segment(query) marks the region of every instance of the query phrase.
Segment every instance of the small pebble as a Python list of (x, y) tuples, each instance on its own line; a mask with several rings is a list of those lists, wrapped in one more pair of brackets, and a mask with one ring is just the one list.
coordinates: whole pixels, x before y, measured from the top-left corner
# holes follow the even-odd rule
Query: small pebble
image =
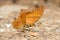
[(37, 33), (35, 32), (30, 32), (30, 35), (33, 36), (37, 36)]

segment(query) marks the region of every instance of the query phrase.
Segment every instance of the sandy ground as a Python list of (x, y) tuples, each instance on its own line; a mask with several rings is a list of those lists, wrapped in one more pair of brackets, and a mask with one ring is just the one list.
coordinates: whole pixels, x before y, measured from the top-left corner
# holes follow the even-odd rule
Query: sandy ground
[[(24, 8), (28, 8), (28, 7), (16, 6), (15, 5), (13, 6), (13, 5), (10, 5), (8, 6), (6, 5), (6, 6), (0, 7), (0, 15), (3, 19), (0, 20), (3, 20), (4, 22), (2, 23), (2, 22), (0, 22), (2, 26), (3, 25), (3, 27), (0, 28), (0, 40), (60, 40), (60, 9), (56, 7), (51, 7), (51, 6), (48, 6), (45, 8), (43, 16), (41, 18), (37, 23), (36, 22), (34, 27), (24, 28), (24, 31), (21, 31), (22, 30), (22, 28), (20, 29), (20, 31), (17, 31), (15, 29), (11, 28), (10, 22), (9, 24), (6, 22), (4, 20), (8, 21), (6, 18), (7, 17), (9, 19), (9, 21), (12, 21), (10, 19), (13, 19), (15, 17), (10, 15), (10, 13), (14, 14), (14, 12), (17, 12), (15, 14), (19, 12), (21, 8), (25, 9)], [(10, 16), (8, 17), (9, 14)], [(6, 26), (9, 25), (9, 26)], [(6, 25), (6, 24), (8, 24)], [(7, 16), (6, 15), (7, 15)], [(10, 19), (9, 18), (10, 18)], [(3, 20), (4, 19), (4, 20)], [(4, 25), (3, 24), (4, 24)], [(3, 30), (3, 31), (2, 31)]]

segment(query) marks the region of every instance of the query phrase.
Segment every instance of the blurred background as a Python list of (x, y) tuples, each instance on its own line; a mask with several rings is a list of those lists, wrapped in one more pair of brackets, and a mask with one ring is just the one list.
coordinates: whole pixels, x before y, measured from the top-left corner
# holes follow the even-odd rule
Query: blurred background
[[(60, 0), (0, 0), (0, 40), (10, 40), (8, 39), (13, 40), (31, 40), (29, 39), (34, 40), (60, 40)], [(15, 18), (17, 18), (21, 11), (22, 8), (24, 10), (25, 9), (29, 10), (34, 8), (35, 6), (36, 5), (40, 6), (41, 5), (45, 7), (44, 10), (44, 12), (41, 18), (39, 19), (41, 20), (37, 20), (39, 21), (35, 23), (36, 26), (35, 27), (31, 27), (31, 29), (25, 30), (27, 32), (22, 32), (22, 30), (19, 34), (19, 31), (17, 34), (17, 31), (13, 28), (12, 23)], [(35, 32), (36, 30), (36, 33), (32, 33), (32, 35), (37, 35), (35, 36), (31, 36), (31, 34), (28, 34), (31, 32), (28, 30), (33, 30)], [(44, 31), (44, 29), (45, 29), (45, 30)], [(4, 33), (1, 33), (2, 32)]]
[(38, 3), (40, 5), (48, 5), (46, 4), (54, 5), (58, 7), (60, 7), (60, 0), (0, 0), (0, 6), (5, 5), (12, 5), (10, 4), (19, 5), (24, 5), (31, 6), (35, 4), (36, 3)]

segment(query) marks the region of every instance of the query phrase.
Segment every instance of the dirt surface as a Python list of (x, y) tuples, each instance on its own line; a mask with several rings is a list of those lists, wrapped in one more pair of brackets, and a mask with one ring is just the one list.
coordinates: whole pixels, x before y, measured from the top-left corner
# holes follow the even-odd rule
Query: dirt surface
[[(6, 6), (2, 6), (2, 7), (0, 7), (0, 16), (1, 16), (0, 23), (1, 24), (1, 28), (0, 28), (0, 40), (60, 40), (60, 8), (58, 8), (54, 6), (52, 7), (51, 6), (45, 6), (45, 10), (44, 10), (43, 16), (41, 18), (37, 23), (36, 22), (34, 27), (30, 27), (28, 28), (28, 27), (24, 28), (24, 31), (22, 31), (22, 28), (19, 31), (16, 31), (15, 29), (12, 28), (12, 26), (11, 26), (11, 20), (14, 20), (14, 18), (19, 14), (21, 8), (23, 8), (23, 9), (25, 8), (25, 9), (28, 9), (28, 7), (16, 6), (15, 5), (6, 5)], [(4, 13), (5, 13), (5, 14)], [(17, 14), (17, 15), (16, 14)], [(7, 16), (6, 15), (7, 15)], [(9, 15), (9, 16), (8, 16)], [(12, 16), (11, 15), (12, 15)], [(15, 15), (16, 15), (16, 16)], [(3, 26), (2, 25), (3, 25)]]

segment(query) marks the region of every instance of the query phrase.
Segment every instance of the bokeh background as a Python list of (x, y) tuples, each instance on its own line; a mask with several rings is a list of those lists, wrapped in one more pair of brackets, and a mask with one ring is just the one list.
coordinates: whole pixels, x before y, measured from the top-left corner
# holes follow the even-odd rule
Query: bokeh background
[(12, 4), (16, 5), (14, 4), (19, 5), (24, 5), (31, 6), (35, 4), (36, 2), (40, 5), (45, 5), (49, 4), (54, 5), (58, 7), (60, 6), (60, 0), (0, 0), (0, 6), (4, 5), (8, 5)]

